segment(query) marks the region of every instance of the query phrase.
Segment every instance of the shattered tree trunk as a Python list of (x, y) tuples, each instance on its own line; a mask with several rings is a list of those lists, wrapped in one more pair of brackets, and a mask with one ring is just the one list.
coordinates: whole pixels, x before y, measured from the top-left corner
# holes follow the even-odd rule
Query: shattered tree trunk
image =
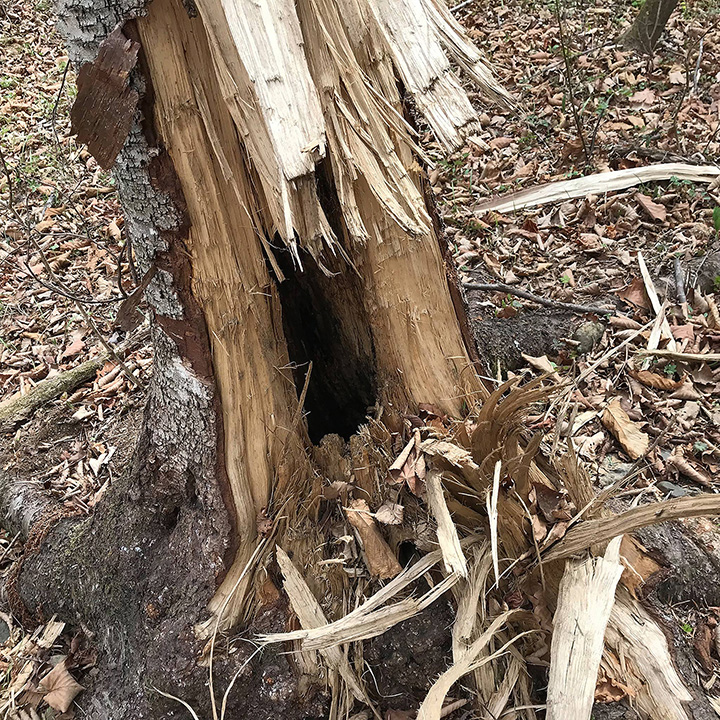
[(678, 0), (645, 0), (632, 26), (623, 36), (621, 42), (624, 47), (648, 54), (652, 53), (671, 15), (678, 3)]
[[(271, 634), (288, 630), (292, 620), (270, 552), (276, 542), (285, 576), (312, 563), (326, 539), (318, 517), (322, 483), (350, 475), (362, 491), (378, 486), (370, 415), (392, 431), (423, 402), (459, 418), (466, 403), (488, 396), (473, 368), (476, 359), (452, 265), (432, 217), (402, 85), (444, 148), (453, 149), (474, 126), (475, 114), (446, 58), (447, 51), (489, 98), (509, 101), (440, 0), (197, 0), (154, 0), (144, 11), (96, 0), (66, 0), (60, 15), (78, 77), (78, 95), (72, 116), (74, 129), (100, 162), (114, 169), (138, 265), (149, 282), (146, 295), (154, 315), (155, 371), (133, 465), (88, 518), (66, 517), (32, 485), (0, 487), (7, 524), (28, 534), (25, 553), (6, 589), (15, 613), (28, 623), (53, 615), (93, 633), (99, 652), (98, 674), (82, 700), (88, 718), (180, 718), (188, 712), (161, 692), (180, 697), (209, 719), (208, 663), (212, 656), (217, 702), (238, 672), (225, 718), (338, 718), (366, 695), (344, 656), (333, 650), (288, 655), (269, 648), (251, 662), (253, 644), (242, 642), (211, 655), (213, 630), (238, 627)], [(688, 694), (673, 668), (661, 630), (628, 593), (610, 615), (608, 661), (628, 658), (644, 717), (684, 718)], [(531, 461), (540, 441), (524, 446), (516, 427), (509, 436), (480, 432), (478, 463), (497, 457), (527, 477), (521, 491), (527, 499), (528, 477), (543, 475)], [(326, 611), (343, 616), (344, 569), (333, 563), (306, 575), (314, 597), (324, 599), (324, 608), (309, 602), (295, 615), (317, 625)], [(529, 550), (523, 507), (498, 488), (495, 492), (503, 554), (518, 558)], [(321, 686), (341, 687), (336, 672), (323, 673), (318, 657), (335, 658), (350, 694), (334, 692), (330, 703)], [(531, 704), (528, 678), (514, 665), (522, 706)], [(452, 510), (483, 526), (483, 516), (455, 501)], [(611, 678), (629, 675), (625, 661), (602, 670)], [(556, 562), (546, 576), (556, 593), (563, 567)], [(502, 682), (488, 693), (505, 697), (495, 708), (501, 713), (509, 695)], [(584, 507), (591, 489), (587, 482), (572, 500)], [(498, 397), (481, 409), (490, 428)], [(544, 397), (544, 389), (524, 393), (531, 403)], [(441, 508), (443, 493), (438, 481), (432, 498)], [(321, 441), (334, 433), (350, 442)]]
[[(59, 510), (42, 511), (34, 494), (31, 514), (14, 503), (8, 523), (31, 528), (27, 552), (8, 589), (15, 610), (29, 623), (54, 613), (95, 633), (101, 656), (99, 675), (86, 709), (90, 718), (178, 717), (185, 711), (150, 688), (177, 694), (205, 712), (208, 706), (207, 669), (196, 662), (214, 630), (263, 616), (263, 607), (275, 608), (266, 630), (283, 630), (283, 607), (268, 580), (243, 572), (263, 533), (305, 560), (320, 542), (316, 522), (319, 475), (312, 461), (312, 447), (328, 432), (351, 438), (369, 414), (379, 413), (390, 426), (425, 402), (458, 416), (465, 398), (484, 391), (473, 370), (474, 356), (456, 280), (426, 204), (423, 176), (395, 73), (396, 69), (445, 147), (456, 147), (476, 116), (450, 67), (438, 38), (472, 77), (497, 99), (504, 95), (443, 5), (413, 0), (398, 3), (316, 0), (270, 2), (153, 0), (146, 10), (95, 1), (66, 0), (59, 15), (78, 74), (78, 97), (73, 112), (73, 128), (103, 165), (113, 164), (139, 268), (152, 275), (146, 295), (154, 314), (155, 372), (133, 467), (91, 518), (64, 518)], [(275, 689), (271, 711), (283, 717), (326, 717), (325, 705), (294, 679), (294, 663), (270, 651), (242, 677), (231, 697), (228, 717), (265, 717), (260, 679), (269, 664)], [(224, 688), (248, 654), (243, 648), (230, 662), (215, 662), (216, 682)], [(332, 596), (332, 575), (323, 591)]]

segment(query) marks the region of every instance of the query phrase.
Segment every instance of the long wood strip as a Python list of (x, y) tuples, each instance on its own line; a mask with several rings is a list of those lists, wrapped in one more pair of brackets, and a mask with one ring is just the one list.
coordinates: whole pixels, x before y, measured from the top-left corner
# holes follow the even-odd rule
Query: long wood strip
[(720, 494), (701, 494), (696, 496), (673, 499), (637, 507), (615, 516), (599, 518), (576, 525), (542, 557), (544, 563), (565, 558), (588, 549), (594, 544), (607, 541), (619, 535), (632, 532), (637, 529), (662, 522), (688, 517), (709, 516), (720, 516)]
[(664, 163), (655, 165), (596, 174), (564, 181), (553, 182), (480, 203), (475, 208), (476, 215), (491, 211), (501, 213), (510, 212), (560, 201), (564, 201), (592, 194), (602, 194), (625, 189), (646, 182), (668, 180), (675, 177), (681, 180), (710, 183), (720, 175), (720, 167), (713, 165), (699, 166), (682, 163)]

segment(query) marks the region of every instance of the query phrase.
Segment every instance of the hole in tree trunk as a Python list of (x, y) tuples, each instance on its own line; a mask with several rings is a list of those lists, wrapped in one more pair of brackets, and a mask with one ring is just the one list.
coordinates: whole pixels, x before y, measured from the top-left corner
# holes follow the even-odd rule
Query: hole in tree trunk
[(337, 268), (340, 272), (330, 277), (323, 273), (311, 256), (301, 251), (302, 271), (295, 267), (288, 252), (275, 252), (286, 279), (278, 285), (282, 307), (283, 326), (291, 362), (295, 365), (293, 372), (296, 387), (299, 395), (304, 385), (309, 362), (314, 363), (304, 404), (310, 440), (316, 445), (325, 434), (336, 433), (347, 439), (356, 432), (367, 416), (369, 407), (375, 403), (376, 393), (375, 362), (372, 338), (364, 306), (360, 279), (347, 266)]

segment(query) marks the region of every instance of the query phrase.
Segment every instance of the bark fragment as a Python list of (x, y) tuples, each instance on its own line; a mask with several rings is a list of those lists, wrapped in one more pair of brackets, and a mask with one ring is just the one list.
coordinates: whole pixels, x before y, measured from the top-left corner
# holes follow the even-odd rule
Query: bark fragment
[(77, 79), (77, 97), (71, 111), (72, 132), (77, 133), (79, 142), (86, 143), (90, 152), (104, 169), (110, 169), (123, 146), (131, 128), (139, 98), (138, 92), (128, 86), (129, 74), (136, 64), (140, 45), (126, 37), (121, 28), (117, 27), (100, 46), (95, 61), (81, 65)]

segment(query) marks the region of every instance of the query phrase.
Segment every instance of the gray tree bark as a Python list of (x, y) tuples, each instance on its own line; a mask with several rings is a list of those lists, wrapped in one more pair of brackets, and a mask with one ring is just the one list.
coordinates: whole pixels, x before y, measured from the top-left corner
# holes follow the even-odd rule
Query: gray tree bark
[(622, 37), (622, 43), (624, 47), (637, 50), (647, 54), (651, 54), (660, 38), (671, 15), (678, 4), (678, 0), (645, 0), (632, 26)]

